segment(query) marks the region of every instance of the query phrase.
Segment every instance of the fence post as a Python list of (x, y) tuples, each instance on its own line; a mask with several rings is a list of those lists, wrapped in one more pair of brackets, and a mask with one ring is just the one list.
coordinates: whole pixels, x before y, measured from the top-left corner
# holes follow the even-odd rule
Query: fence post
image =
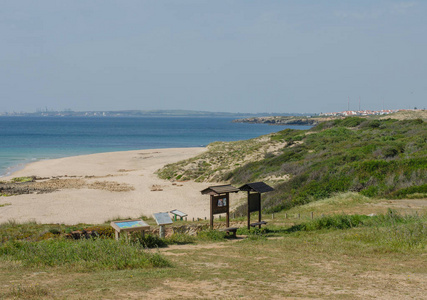
[(315, 213), (311, 212), (311, 217), (312, 221), (314, 218), (314, 214)]

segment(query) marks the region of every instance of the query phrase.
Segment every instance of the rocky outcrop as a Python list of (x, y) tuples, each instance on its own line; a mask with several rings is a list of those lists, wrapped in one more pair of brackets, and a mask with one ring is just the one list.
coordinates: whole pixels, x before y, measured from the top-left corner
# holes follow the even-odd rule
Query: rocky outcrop
[(8, 195), (35, 194), (51, 193), (63, 189), (75, 189), (84, 188), (104, 190), (115, 192), (124, 192), (133, 190), (135, 188), (127, 184), (110, 181), (101, 181), (89, 182), (84, 178), (45, 178), (33, 177), (33, 181), (23, 182), (0, 182), (0, 195)]
[(253, 117), (255, 118), (237, 119), (232, 122), (239, 123), (264, 124), (275, 125), (294, 125), (313, 126), (318, 124), (320, 122), (316, 119), (310, 118), (305, 118), (285, 117)]

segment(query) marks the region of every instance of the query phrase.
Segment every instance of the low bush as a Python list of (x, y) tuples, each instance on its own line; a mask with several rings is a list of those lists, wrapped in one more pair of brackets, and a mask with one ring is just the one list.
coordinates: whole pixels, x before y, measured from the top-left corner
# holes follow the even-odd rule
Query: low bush
[(145, 248), (154, 248), (165, 247), (168, 245), (167, 244), (164, 239), (161, 238), (156, 235), (148, 234), (147, 233), (144, 237), (142, 233), (138, 232), (136, 233), (131, 234), (131, 242), (135, 244), (140, 245)]
[(226, 237), (226, 232), (215, 230), (207, 229), (209, 230), (203, 230), (197, 233), (197, 239), (203, 241), (220, 241), (225, 239)]
[(38, 242), (18, 241), (10, 241), (0, 246), (0, 254), (3, 258), (12, 260), (21, 261), (23, 265), (36, 267), (45, 266), (49, 267), (60, 266), (64, 266), (83, 270), (104, 269), (117, 269), (115, 270), (154, 267), (167, 267), (171, 264), (159, 254), (153, 254), (146, 252), (142, 246), (106, 239), (84, 240), (51, 239)]
[(240, 228), (237, 230), (237, 234), (242, 235), (246, 235), (248, 240), (253, 240), (266, 239), (270, 231), (266, 228), (265, 227), (261, 228), (250, 228), (249, 231), (246, 227), (244, 228)]
[(16, 178), (12, 178), (11, 181), (15, 183), (32, 182), (36, 179), (33, 177), (14, 177)]
[(164, 239), (166, 240), (164, 240), (167, 245), (172, 245), (176, 244), (177, 245), (186, 244), (190, 244), (195, 242), (196, 240), (196, 238), (187, 234), (179, 233), (175, 233), (168, 237)]
[(305, 231), (310, 231), (326, 229), (347, 229), (355, 227), (362, 225), (364, 221), (370, 218), (370, 217), (362, 215), (335, 215), (333, 216), (327, 216), (316, 219), (309, 222), (305, 222), (301, 224), (292, 226), (287, 230), (288, 232)]

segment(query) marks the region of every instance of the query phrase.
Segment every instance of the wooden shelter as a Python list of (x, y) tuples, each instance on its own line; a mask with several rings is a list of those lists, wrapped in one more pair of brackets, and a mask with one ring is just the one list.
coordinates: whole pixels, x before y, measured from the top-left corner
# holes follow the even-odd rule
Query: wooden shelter
[(226, 213), (226, 227), (229, 227), (230, 198), (229, 195), (231, 193), (236, 193), (240, 190), (230, 185), (220, 185), (218, 186), (212, 186), (205, 189), (200, 192), (204, 195), (210, 195), (210, 228), (213, 229), (213, 222), (215, 214), (219, 214)]
[[(261, 194), (267, 192), (273, 191), (274, 189), (268, 185), (263, 182), (257, 182), (253, 183), (249, 183), (244, 185), (239, 188), (240, 191), (247, 191), (248, 195), (247, 225), (247, 228), (258, 226), (260, 229), (262, 225), (267, 223), (262, 221), (261, 210)], [(255, 212), (256, 211), (260, 212), (259, 213), (258, 223), (253, 223), (251, 224), (250, 220), (250, 216), (251, 212)]]

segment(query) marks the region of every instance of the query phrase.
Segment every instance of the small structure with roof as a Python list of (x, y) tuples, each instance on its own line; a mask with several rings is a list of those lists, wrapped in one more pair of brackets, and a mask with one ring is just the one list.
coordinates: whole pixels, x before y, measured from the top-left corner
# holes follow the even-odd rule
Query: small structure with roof
[(177, 221), (177, 217), (180, 217), (180, 220), (183, 220), (184, 217), (187, 217), (187, 214), (183, 212), (178, 210), (179, 209), (175, 209), (169, 212), (174, 215), (174, 220)]
[[(273, 191), (274, 189), (268, 185), (263, 182), (256, 182), (254, 183), (249, 183), (244, 185), (239, 188), (240, 191), (247, 191), (248, 195), (247, 225), (248, 230), (252, 225), (252, 227), (259, 226), (259, 228), (267, 222), (262, 221), (261, 210), (261, 194), (267, 192)], [(259, 212), (258, 222), (254, 223), (250, 223), (250, 216), (251, 212), (255, 212), (255, 210)]]
[(226, 213), (226, 226), (228, 229), (229, 225), (230, 199), (229, 193), (236, 193), (240, 190), (230, 185), (220, 185), (218, 186), (211, 186), (201, 191), (202, 195), (210, 195), (210, 228), (213, 229), (213, 222), (215, 214), (219, 214)]

